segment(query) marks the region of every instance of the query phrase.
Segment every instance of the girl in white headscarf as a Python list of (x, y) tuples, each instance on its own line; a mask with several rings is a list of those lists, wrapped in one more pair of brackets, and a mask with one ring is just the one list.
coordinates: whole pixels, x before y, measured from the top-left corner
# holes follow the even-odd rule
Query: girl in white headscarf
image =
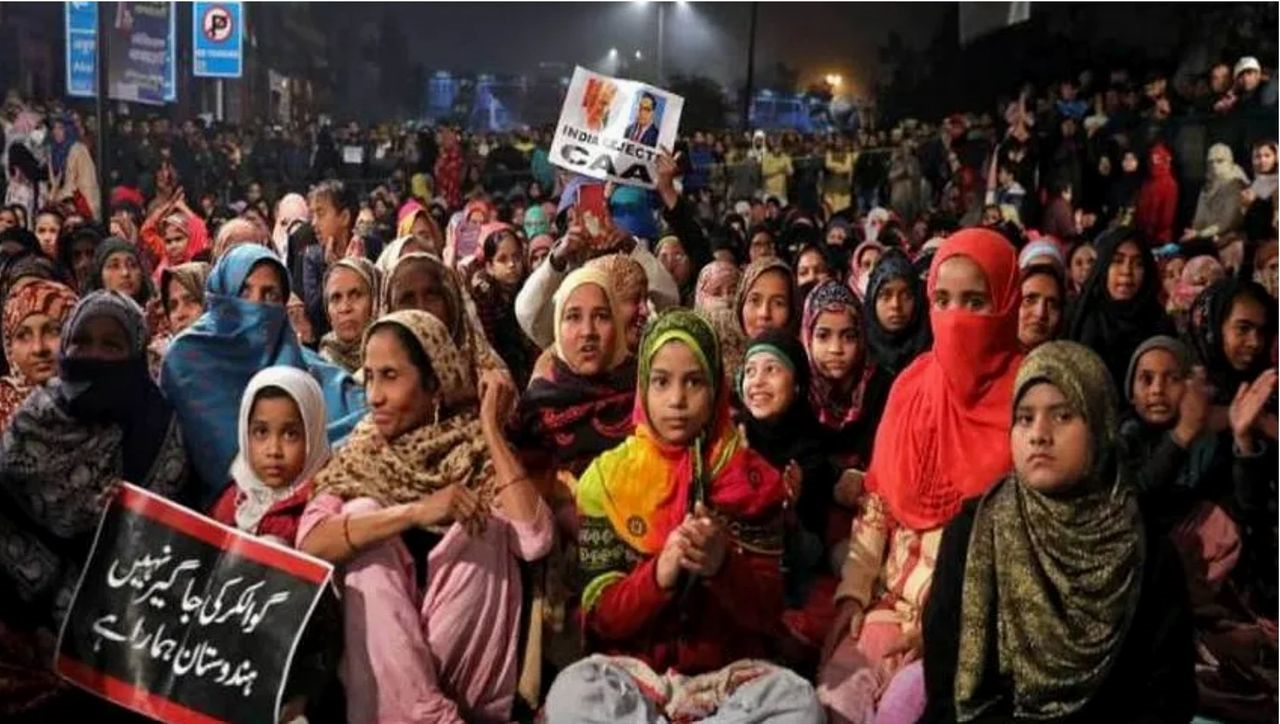
[(302, 513), (311, 495), (311, 479), (329, 459), (330, 451), (327, 437), (324, 398), (318, 385), (304, 370), (283, 366), (271, 366), (257, 373), (250, 381), (242, 397), (238, 427), (239, 451), (230, 467), (231, 482), (211, 511), (212, 518), (238, 529), (292, 547)]

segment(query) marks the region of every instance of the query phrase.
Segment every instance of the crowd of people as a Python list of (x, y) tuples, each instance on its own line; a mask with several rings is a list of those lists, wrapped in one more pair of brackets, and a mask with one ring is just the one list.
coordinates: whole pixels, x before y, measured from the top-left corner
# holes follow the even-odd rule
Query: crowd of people
[[(1021, 93), (998, 111), (845, 136), (696, 131), (660, 155), (653, 191), (568, 175), (548, 162), (548, 134), (470, 135), (450, 127), (237, 128), (118, 117), (105, 134), (107, 168), (94, 167), (99, 132), (69, 109), (8, 96), (3, 112), (6, 204), (0, 211), (4, 375), (0, 385), (0, 627), (0, 715), (10, 722), (130, 714), (65, 685), (52, 673), (53, 646), (102, 512), (123, 480), (144, 487), (223, 523), (332, 563), (336, 570), (291, 673), (281, 720), (372, 722), (632, 722), (1271, 721), (1277, 705), (1277, 166), (1275, 93), (1256, 59), (1245, 57), (1196, 79), (1084, 77)], [(600, 191), (611, 213), (602, 225), (578, 210)]]

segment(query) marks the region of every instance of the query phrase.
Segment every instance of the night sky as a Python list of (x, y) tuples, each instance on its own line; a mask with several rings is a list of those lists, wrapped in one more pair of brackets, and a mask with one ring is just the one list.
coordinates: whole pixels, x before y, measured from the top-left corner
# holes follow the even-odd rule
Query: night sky
[[(411, 45), (416, 42), (416, 57), (429, 69), (507, 73), (532, 71), (541, 60), (603, 68), (611, 46), (634, 64), (634, 51), (641, 50), (643, 62), (651, 62), (657, 46), (657, 4), (622, 3), (447, 3), (395, 4), (389, 11), (411, 28)], [(803, 83), (837, 72), (846, 80), (843, 91), (859, 94), (875, 77), (877, 50), (894, 30), (911, 46), (922, 47), (941, 23), (947, 3), (759, 3), (756, 67), (759, 74), (781, 60), (800, 72)], [(696, 70), (732, 87), (744, 80), (750, 10), (749, 3), (667, 3), (665, 10), (666, 40), (666, 72), (668, 76)]]

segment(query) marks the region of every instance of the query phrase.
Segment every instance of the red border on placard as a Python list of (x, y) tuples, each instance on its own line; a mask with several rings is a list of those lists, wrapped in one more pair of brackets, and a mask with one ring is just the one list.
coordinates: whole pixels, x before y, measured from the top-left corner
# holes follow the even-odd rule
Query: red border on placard
[(166, 722), (175, 722), (183, 724), (222, 724), (222, 720), (203, 714), (104, 673), (66, 655), (59, 655), (56, 664), (56, 671), (66, 678), (127, 708), (153, 718)]
[(123, 507), (224, 550), (230, 550), (234, 542), (235, 554), (264, 565), (284, 571), (299, 578), (321, 586), (330, 573), (325, 566), (289, 553), (245, 536), (236, 536), (226, 528), (165, 499), (129, 485), (121, 486), (118, 500)]

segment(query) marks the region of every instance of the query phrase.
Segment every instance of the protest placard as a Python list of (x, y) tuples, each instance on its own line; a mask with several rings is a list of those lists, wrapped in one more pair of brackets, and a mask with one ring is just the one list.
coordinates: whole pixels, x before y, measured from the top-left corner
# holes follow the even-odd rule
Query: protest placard
[(228, 721), (275, 723), (278, 718), (290, 665), (302, 633), (332, 572), (331, 565), (217, 523), (137, 487), (125, 484), (103, 515), (90, 554), (59, 636), (55, 670), (69, 681), (132, 710), (163, 721), (206, 722)]
[(648, 188), (655, 187), (659, 147), (673, 148), (684, 101), (682, 97), (640, 82), (609, 77), (577, 66), (570, 82), (550, 150), (551, 162), (575, 173), (598, 179)]

